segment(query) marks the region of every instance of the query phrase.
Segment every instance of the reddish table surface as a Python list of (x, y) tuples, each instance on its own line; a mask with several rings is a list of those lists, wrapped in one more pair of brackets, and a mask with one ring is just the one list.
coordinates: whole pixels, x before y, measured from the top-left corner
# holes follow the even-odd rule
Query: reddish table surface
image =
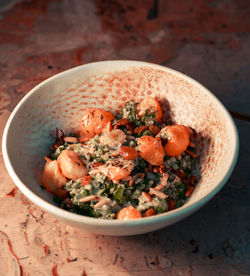
[(190, 275), (194, 276), (207, 275), (250, 275), (250, 172), (249, 151), (250, 116), (250, 2), (233, 0), (153, 1), (78, 0), (12, 1), (0, 1), (0, 127), (1, 137), (6, 122), (13, 108), (30, 89), (43, 80), (68, 68), (94, 61), (116, 59), (134, 59), (158, 63), (178, 70), (189, 75), (199, 81), (214, 93), (230, 111), (235, 120), (240, 136), (240, 151), (238, 163), (230, 179), (223, 189), (204, 207), (187, 219), (159, 231), (143, 235), (127, 237), (108, 237), (88, 234), (68, 226), (56, 220), (27, 200), (15, 186), (8, 175), (1, 156), (0, 163), (0, 275), (122, 275)]

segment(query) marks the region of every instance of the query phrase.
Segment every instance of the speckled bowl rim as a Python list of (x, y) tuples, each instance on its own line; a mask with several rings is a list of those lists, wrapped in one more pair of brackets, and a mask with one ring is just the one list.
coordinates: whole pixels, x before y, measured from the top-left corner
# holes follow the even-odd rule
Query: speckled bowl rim
[[(157, 223), (169, 220), (179, 217), (186, 217), (203, 206), (219, 192), (228, 180), (237, 162), (239, 150), (239, 138), (236, 126), (230, 114), (221, 102), (206, 88), (198, 82), (190, 77), (182, 73), (168, 67), (147, 62), (131, 60), (110, 60), (108, 61), (100, 61), (86, 64), (72, 68), (57, 74), (45, 80), (36, 86), (29, 92), (27, 93), (14, 109), (7, 122), (5, 127), (2, 139), (2, 147), (3, 157), (7, 170), (13, 181), (23, 194), (36, 205), (40, 207), (44, 210), (64, 220), (68, 220), (74, 223), (86, 225), (87, 224), (98, 227), (99, 226), (105, 227), (106, 226), (145, 226), (149, 224)], [(136, 66), (146, 66), (171, 73), (184, 79), (196, 86), (204, 93), (205, 93), (215, 101), (224, 113), (224, 115), (231, 126), (232, 134), (231, 132), (233, 142), (231, 146), (233, 154), (228, 166), (221, 180), (213, 190), (208, 195), (201, 197), (199, 201), (193, 203), (188, 206), (183, 205), (182, 207), (165, 213), (150, 217), (138, 219), (122, 221), (118, 220), (109, 220), (89, 217), (72, 213), (54, 205), (42, 199), (30, 190), (26, 186), (17, 175), (11, 164), (7, 150), (7, 145), (8, 131), (13, 119), (21, 106), (24, 104), (27, 99), (33, 96), (42, 86), (55, 79), (63, 77), (65, 75), (74, 73), (76, 71), (89, 67), (94, 67), (106, 63), (107, 65), (111, 63), (122, 63), (120, 62)]]

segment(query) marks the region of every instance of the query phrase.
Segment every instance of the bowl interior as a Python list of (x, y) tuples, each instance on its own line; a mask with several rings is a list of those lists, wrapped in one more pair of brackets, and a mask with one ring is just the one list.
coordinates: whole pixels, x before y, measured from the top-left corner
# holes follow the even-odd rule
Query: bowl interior
[(171, 114), (171, 119), (177, 123), (192, 127), (199, 133), (198, 138), (199, 164), (196, 169), (200, 176), (200, 180), (193, 194), (183, 208), (195, 203), (217, 189), (228, 172), (235, 156), (237, 139), (234, 126), (227, 112), (217, 99), (198, 83), (187, 77), (177, 72), (167, 68), (142, 62), (111, 61), (90, 64), (75, 68), (50, 78), (33, 89), (19, 104), (12, 115), (6, 137), (6, 151), (11, 164), (17, 176), (25, 186), (38, 196), (53, 204), (52, 196), (40, 188), (40, 176), (44, 163), (43, 158), (48, 152), (48, 147), (53, 143), (56, 126), (66, 133), (78, 131), (82, 112), (89, 107), (100, 107), (113, 112), (117, 112), (125, 101), (132, 99), (138, 101), (147, 95), (155, 97), (161, 102), (165, 115), (165, 119), (169, 121)]

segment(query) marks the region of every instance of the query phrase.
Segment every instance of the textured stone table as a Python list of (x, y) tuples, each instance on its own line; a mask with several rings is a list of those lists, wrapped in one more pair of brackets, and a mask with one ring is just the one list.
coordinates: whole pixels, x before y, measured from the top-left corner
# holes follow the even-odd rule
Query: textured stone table
[(250, 2), (246, 0), (234, 1), (197, 0), (165, 1), (80, 0), (4, 1), (0, 3), (0, 128), (1, 136), (6, 122), (13, 108), (30, 89), (43, 80), (66, 69), (93, 61), (113, 59), (135, 59), (153, 62), (171, 67), (189, 75), (202, 83), (216, 95), (230, 111), (236, 122), (239, 132), (241, 145), (238, 163), (230, 179), (223, 189), (204, 207), (188, 218), (176, 224), (156, 232), (133, 237), (111, 237), (91, 235), (70, 227), (59, 222), (27, 200), (13, 184), (0, 157), (0, 275), (68, 275), (191, 275), (195, 276), (228, 275), (250, 275), (250, 164), (249, 160), (250, 106)]

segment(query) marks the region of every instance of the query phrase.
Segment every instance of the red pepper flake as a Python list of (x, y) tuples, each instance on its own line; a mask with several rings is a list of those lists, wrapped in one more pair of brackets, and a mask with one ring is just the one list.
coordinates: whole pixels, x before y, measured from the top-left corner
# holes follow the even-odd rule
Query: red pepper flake
[(136, 134), (139, 134), (148, 128), (148, 126), (147, 125), (143, 125), (143, 126), (136, 127), (134, 130), (135, 135)]
[(14, 188), (13, 188), (10, 192), (6, 194), (6, 196), (11, 197), (15, 197), (16, 195), (17, 189), (19, 188), (16, 187)]

